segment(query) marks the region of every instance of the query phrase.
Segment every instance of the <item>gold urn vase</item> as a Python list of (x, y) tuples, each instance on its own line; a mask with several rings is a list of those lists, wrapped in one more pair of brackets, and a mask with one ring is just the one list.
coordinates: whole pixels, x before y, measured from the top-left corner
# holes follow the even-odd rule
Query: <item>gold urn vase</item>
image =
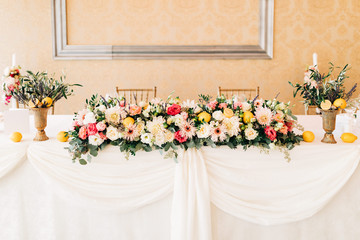
[(35, 138), (32, 140), (37, 141), (45, 141), (49, 139), (46, 135), (44, 128), (45, 129), (47, 125), (47, 115), (49, 108), (33, 108), (31, 109), (34, 113), (34, 119), (35, 127), (37, 130), (37, 132)]
[(322, 138), (321, 142), (326, 143), (335, 144), (337, 143), (334, 138), (334, 135), (331, 133), (335, 130), (336, 122), (336, 116), (338, 112), (338, 110), (321, 110), (322, 116), (323, 128), (325, 132), (323, 139)]

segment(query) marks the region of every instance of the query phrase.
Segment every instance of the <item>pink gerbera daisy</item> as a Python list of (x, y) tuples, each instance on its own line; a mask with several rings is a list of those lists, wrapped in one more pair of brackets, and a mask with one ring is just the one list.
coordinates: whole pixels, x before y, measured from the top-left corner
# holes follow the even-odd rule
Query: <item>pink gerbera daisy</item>
[(194, 127), (194, 123), (191, 121), (184, 121), (182, 125), (181, 123), (180, 129), (183, 134), (187, 136), (186, 137), (191, 139), (196, 133), (196, 128)]
[(136, 124), (134, 124), (125, 129), (124, 134), (124, 138), (129, 141), (134, 141), (135, 139), (136, 138), (140, 136), (139, 131), (137, 129)]
[(225, 126), (221, 125), (217, 125), (219, 126), (215, 126), (212, 128), (211, 135), (211, 140), (215, 142), (222, 141), (224, 141), (226, 138), (226, 130)]

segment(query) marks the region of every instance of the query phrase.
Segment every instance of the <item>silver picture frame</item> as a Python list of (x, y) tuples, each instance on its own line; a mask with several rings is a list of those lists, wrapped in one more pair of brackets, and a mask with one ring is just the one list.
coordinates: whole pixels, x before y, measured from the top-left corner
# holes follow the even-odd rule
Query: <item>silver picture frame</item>
[(66, 0), (52, 0), (53, 36), (53, 58), (56, 60), (82, 60), (101, 59), (105, 60), (118, 59), (273, 59), (274, 0), (259, 0), (260, 4), (259, 31), (259, 45), (211, 45), (207, 46), (197, 45), (189, 45), (177, 46), (168, 45), (164, 46), (160, 45), (85, 45), (69, 45), (67, 39)]

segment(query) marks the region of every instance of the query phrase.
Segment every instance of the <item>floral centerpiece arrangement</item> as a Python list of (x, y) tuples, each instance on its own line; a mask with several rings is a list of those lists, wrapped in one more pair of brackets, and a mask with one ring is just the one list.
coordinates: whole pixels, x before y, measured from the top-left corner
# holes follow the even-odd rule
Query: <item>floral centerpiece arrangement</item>
[(121, 152), (125, 153), (127, 158), (140, 150), (149, 152), (157, 149), (165, 153), (165, 158), (176, 158), (178, 149), (199, 148), (206, 146), (214, 147), (224, 145), (233, 148), (240, 146), (246, 149), (252, 146), (268, 149), (277, 147), (285, 153), (285, 157), (289, 159), (288, 151), (301, 141), (302, 137), (293, 132), (294, 127), (298, 127), (295, 116), (293, 116), (289, 107), (289, 103), (283, 103), (276, 100), (268, 100), (256, 99), (249, 101), (240, 102), (233, 99), (227, 99), (223, 96), (211, 101), (209, 96), (200, 95), (200, 99), (197, 103), (189, 100), (180, 104), (179, 99), (170, 97), (165, 101), (157, 98), (150, 101), (137, 104), (129, 104), (123, 97), (99, 97), (95, 95), (86, 101), (87, 107), (74, 115), (73, 129), (68, 133), (71, 139), (67, 148), (71, 154), (74, 161), (78, 161), (82, 164), (86, 164), (91, 161), (91, 156), (97, 156), (99, 151), (109, 144), (119, 146)]
[(11, 66), (13, 67), (9, 67), (5, 68), (3, 76), (3, 86), (2, 86), (5, 93), (4, 100), (4, 101), (6, 105), (10, 103), (10, 100), (12, 96), (12, 92), (20, 85), (20, 71), (21, 67), (19, 66)]
[(330, 66), (328, 73), (324, 74), (321, 74), (316, 66), (310, 66), (305, 73), (304, 79), (304, 83), (300, 84), (298, 83), (294, 85), (290, 82), (289, 83), (294, 89), (293, 95), (295, 98), (298, 93), (304, 100), (305, 105), (314, 105), (324, 110), (335, 109), (339, 108), (343, 109), (346, 107), (346, 103), (350, 98), (355, 91), (358, 84), (356, 84), (347, 92), (345, 91), (344, 82), (347, 77), (346, 73), (349, 69), (349, 65), (345, 65), (340, 72), (335, 78), (332, 78), (332, 74), (335, 68), (333, 64), (329, 62)]

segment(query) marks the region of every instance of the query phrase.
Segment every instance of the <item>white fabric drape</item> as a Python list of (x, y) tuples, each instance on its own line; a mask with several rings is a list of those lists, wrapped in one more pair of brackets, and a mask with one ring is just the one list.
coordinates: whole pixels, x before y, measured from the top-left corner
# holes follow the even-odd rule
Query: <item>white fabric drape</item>
[[(6, 143), (4, 144), (0, 144), (0, 179), (9, 173), (22, 163), (26, 158), (27, 144), (25, 143)], [(0, 137), (0, 142), (2, 142), (1, 139)]]
[(301, 220), (315, 214), (334, 196), (353, 174), (358, 164), (360, 155), (360, 148), (352, 145), (343, 145), (335, 147), (331, 145), (322, 146), (322, 151), (319, 151), (319, 145), (304, 145), (291, 151), (292, 161), (288, 163), (282, 158), (282, 153), (274, 151), (269, 154), (259, 154), (258, 149), (248, 149), (247, 153), (240, 150), (230, 151), (224, 148), (214, 149), (209, 148), (203, 151), (203, 155), (206, 160), (206, 164), (211, 192), (211, 200), (217, 207), (226, 212), (241, 219), (258, 224), (265, 225), (281, 224)]
[(76, 203), (86, 207), (104, 208), (113, 209), (121, 211), (130, 211), (160, 200), (172, 193), (173, 187), (174, 162), (166, 160), (157, 152), (139, 152), (136, 157), (130, 160), (126, 160), (116, 147), (110, 146), (96, 158), (94, 158), (92, 163), (86, 166), (75, 164), (69, 159), (69, 154), (64, 148), (66, 144), (50, 141), (47, 142), (31, 144), (28, 150), (28, 158), (31, 164), (35, 167), (48, 183), (54, 186), (54, 191), (58, 192), (60, 196), (64, 197)]
[(193, 149), (189, 149), (183, 153), (182, 158), (176, 167), (175, 174), (175, 180), (171, 220), (171, 240), (181, 240), (185, 239), (190, 240), (199, 240), (204, 239), (211, 240), (211, 219), (210, 208), (209, 187), (205, 161), (200, 150)]

